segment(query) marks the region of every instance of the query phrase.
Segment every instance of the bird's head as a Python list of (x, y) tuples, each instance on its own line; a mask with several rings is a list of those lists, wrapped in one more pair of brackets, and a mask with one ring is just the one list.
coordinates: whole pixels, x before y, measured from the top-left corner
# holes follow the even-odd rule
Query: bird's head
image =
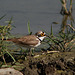
[(38, 31), (37, 33), (34, 34), (42, 41), (46, 36), (46, 33), (42, 31)]

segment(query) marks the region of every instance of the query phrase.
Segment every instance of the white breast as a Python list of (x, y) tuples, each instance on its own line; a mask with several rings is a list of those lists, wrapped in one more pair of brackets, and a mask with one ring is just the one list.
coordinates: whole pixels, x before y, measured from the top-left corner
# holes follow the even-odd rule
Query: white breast
[[(46, 36), (43, 36), (43, 37), (38, 37), (36, 40), (38, 40), (38, 44), (34, 46), (36, 47), (39, 46), (41, 44), (41, 42)], [(40, 38), (38, 39), (38, 38)], [(39, 40), (39, 39), (41, 39)], [(41, 41), (40, 41), (41, 40)]]
[(42, 36), (44, 37), (38, 37), (41, 41), (47, 36)]
[(36, 47), (40, 45), (41, 43), (41, 42), (38, 38), (35, 40), (38, 40), (38, 44), (37, 44), (33, 47)]

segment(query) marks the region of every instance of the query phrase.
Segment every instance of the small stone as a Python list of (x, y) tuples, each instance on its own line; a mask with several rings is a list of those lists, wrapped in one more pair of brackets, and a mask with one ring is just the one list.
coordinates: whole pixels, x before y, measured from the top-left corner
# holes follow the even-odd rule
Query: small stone
[(2, 68), (4, 69), (0, 69), (0, 75), (24, 75), (22, 73), (12, 68)]

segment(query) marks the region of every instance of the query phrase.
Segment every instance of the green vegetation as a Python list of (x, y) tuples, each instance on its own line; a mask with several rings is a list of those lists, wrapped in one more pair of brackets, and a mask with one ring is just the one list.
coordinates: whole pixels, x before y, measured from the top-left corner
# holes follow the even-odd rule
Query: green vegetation
[[(47, 54), (37, 55), (37, 58), (32, 58), (32, 60), (37, 61), (36, 59), (40, 59), (39, 60), (38, 62), (42, 60), (41, 59), (45, 61), (45, 60), (41, 58), (45, 57), (49, 63), (50, 65), (50, 63), (47, 58), (49, 58), (49, 60), (51, 60), (51, 58), (52, 60), (51, 62), (51, 64), (54, 59), (54, 62), (55, 60), (54, 65), (55, 63), (56, 62), (55, 58), (59, 57), (57, 58), (59, 58), (60, 55), (61, 57), (62, 59), (63, 57), (62, 58), (62, 54), (65, 58), (67, 53), (68, 55), (67, 51), (68, 52), (72, 51), (72, 49), (75, 49), (74, 44), (75, 46), (75, 28), (73, 26), (74, 20), (72, 16), (71, 12), (72, 11), (67, 11), (66, 6), (62, 8), (64, 8), (65, 9), (60, 12), (64, 12), (63, 19), (61, 24), (61, 28), (58, 34), (56, 35), (53, 34), (53, 24), (58, 24), (58, 22), (52, 22), (51, 25), (50, 29), (51, 31), (50, 33), (46, 32), (48, 36), (44, 41), (45, 43), (49, 45), (49, 48), (46, 49), (47, 52), (47, 50), (54, 51), (58, 51), (61, 53), (59, 54), (60, 53), (48, 54), (47, 56)], [(32, 63), (31, 58), (30, 56), (29, 59), (30, 60), (27, 60), (26, 56), (28, 57), (27, 53), (29, 52), (26, 50), (24, 50), (24, 51), (22, 54), (21, 50), (22, 52), (23, 50), (22, 48), (18, 53), (18, 49), (17, 51), (13, 49), (12, 51), (12, 49), (9, 44), (9, 43), (4, 40), (6, 40), (10, 37), (9, 36), (11, 37), (11, 33), (9, 32), (16, 26), (14, 26), (10, 23), (12, 23), (12, 16), (8, 22), (8, 24), (3, 26), (4, 25), (0, 25), (0, 60), (1, 58), (0, 63), (0, 68), (3, 67), (14, 67), (14, 68), (19, 70), (19, 69), (23, 70), (22, 69), (27, 67), (24, 66), (26, 66), (25, 64), (27, 64), (28, 66), (28, 62), (30, 67), (31, 66), (30, 63)], [(28, 30), (29, 35), (33, 34), (32, 33), (30, 29), (30, 23), (29, 20), (27, 24)], [(70, 24), (67, 24), (68, 16), (70, 19)], [(0, 17), (0, 22), (2, 18), (3, 19), (6, 15), (2, 15), (4, 16)], [(59, 71), (59, 73), (63, 72), (63, 71), (59, 69), (58, 73)], [(63, 1), (63, 0), (60, 1), (62, 2), (60, 3), (65, 4)], [(55, 57), (53, 59), (52, 58), (51, 57), (51, 56)], [(23, 62), (27, 62), (24, 64), (23, 65)], [(60, 60), (64, 61), (64, 59), (63, 59)], [(8, 61), (8, 65), (4, 65), (7, 64)], [(75, 57), (74, 60), (75, 62)], [(16, 63), (11, 63), (14, 62)], [(72, 4), (71, 2), (70, 4)], [(68, 13), (70, 12), (70, 14)], [(9, 48), (10, 46), (10, 50)], [(65, 54), (65, 56), (63, 55)], [(71, 53), (70, 55), (72, 55)], [(25, 61), (26, 59), (27, 61)], [(64, 54), (63, 53), (64, 51)], [(58, 63), (57, 64), (58, 66)]]
[(30, 22), (29, 20), (27, 24), (28, 30), (29, 35), (33, 34), (32, 33), (30, 29)]
[[(73, 26), (72, 24), (70, 28), (70, 26), (66, 28), (66, 32), (62, 33), (64, 32), (60, 32), (56, 35), (58, 36), (54, 36), (53, 34), (53, 30), (52, 25), (55, 24), (59, 24), (56, 22), (52, 22), (51, 27), (51, 33), (50, 34), (46, 32), (48, 34), (48, 38), (45, 39), (47, 40), (43, 41), (48, 44), (50, 46), (49, 49), (52, 50), (65, 51), (71, 51), (71, 50), (74, 46), (75, 42), (74, 44), (75, 38), (75, 32), (72, 26)], [(13, 58), (15, 58), (13, 55), (16, 54), (14, 52), (13, 49), (12, 52), (11, 52), (10, 51), (8, 47), (9, 46), (10, 46), (7, 42), (3, 41), (9, 38), (9, 36), (11, 36), (10, 30), (11, 31), (13, 27), (16, 27), (12, 25), (11, 26), (12, 19), (12, 17), (8, 22), (8, 24), (4, 26), (1, 25), (0, 28), (0, 58), (1, 56), (4, 62), (4, 64), (6, 64), (5, 57), (6, 54), (12, 58), (15, 63), (17, 61)], [(30, 30), (30, 24), (29, 20), (27, 25), (28, 27), (28, 31), (31, 36), (32, 32)], [(2, 19), (4, 17), (3, 15), (0, 19)], [(26, 53), (24, 54), (28, 53), (29, 52), (25, 51)], [(11, 54), (13, 52), (13, 54), (12, 56), (12, 54)], [(27, 55), (23, 55), (25, 56)]]
[[(16, 61), (12, 55), (10, 53), (7, 47), (7, 43), (3, 42), (5, 41), (2, 41), (8, 39), (9, 34), (10, 36), (10, 31), (12, 30), (13, 26), (11, 25), (12, 19), (12, 17), (9, 21), (8, 25), (2, 26), (0, 26), (0, 57), (2, 57), (4, 61), (4, 64), (6, 64), (5, 58), (4, 55), (7, 54), (14, 60), (14, 63)], [(5, 15), (1, 17), (0, 20), (3, 18), (4, 18)]]

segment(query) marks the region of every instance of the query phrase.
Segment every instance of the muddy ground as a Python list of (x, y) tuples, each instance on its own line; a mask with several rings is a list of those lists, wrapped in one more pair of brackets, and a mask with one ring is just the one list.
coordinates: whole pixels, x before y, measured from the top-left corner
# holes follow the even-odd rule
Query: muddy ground
[(16, 60), (16, 61), (14, 64), (13, 61), (10, 56), (9, 56), (6, 54), (4, 55), (6, 62), (7, 65), (4, 64), (2, 58), (0, 58), (0, 66), (1, 68), (12, 67), (17, 70), (19, 71), (24, 75), (75, 75), (75, 49), (72, 50), (68, 52), (64, 52), (56, 51), (58, 52), (46, 51), (38, 52), (34, 52), (34, 56), (30, 56), (25, 54), (21, 55), (13, 55)]
[(25, 75), (75, 75), (75, 53), (73, 52), (61, 52), (57, 53), (52, 53), (48, 54), (46, 53), (42, 55), (34, 57), (30, 57), (25, 61), (23, 61), (24, 66), (26, 66), (20, 71)]
[[(7, 63), (9, 66), (7, 67), (12, 67), (21, 72), (22, 73), (24, 74), (22, 75), (75, 75), (75, 51), (71, 51), (69, 52), (37, 52), (33, 53), (36, 55), (32, 56), (26, 56), (26, 57), (23, 55), (20, 56), (16, 55), (15, 54), (16, 62), (17, 63), (10, 63), (10, 61), (8, 62), (7, 60)], [(8, 61), (10, 59), (7, 58)], [(2, 65), (2, 67), (6, 67), (4, 66)]]

